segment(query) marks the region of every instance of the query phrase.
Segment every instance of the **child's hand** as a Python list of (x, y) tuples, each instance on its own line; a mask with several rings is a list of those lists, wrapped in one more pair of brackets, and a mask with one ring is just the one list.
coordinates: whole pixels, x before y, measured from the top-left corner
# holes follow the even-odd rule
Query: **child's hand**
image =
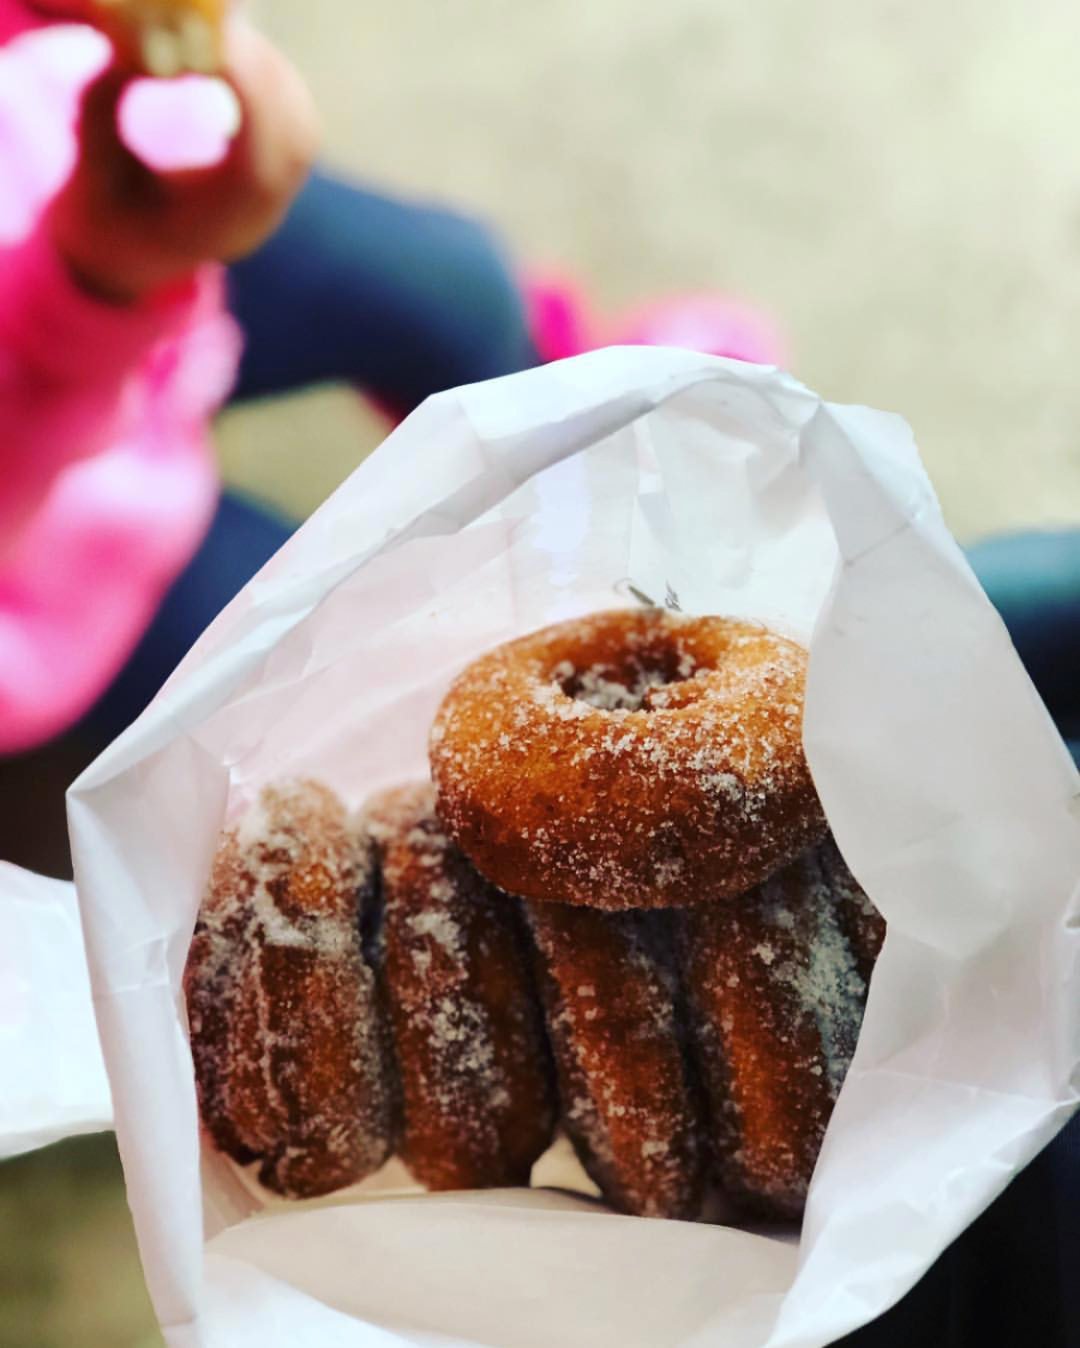
[(316, 119), (312, 101), (299, 75), (271, 43), (246, 24), (235, 22), (226, 31), (223, 75), (241, 102), (242, 123), (223, 160), (212, 167), (171, 172), (153, 172), (123, 144), (117, 126), (118, 103), (133, 77), (130, 71), (113, 66), (88, 91), (83, 102), (79, 159), (73, 175), (52, 206), (48, 223), (56, 246), (76, 278), (91, 292), (115, 302), (131, 301), (171, 283), (183, 281), (204, 261), (232, 261), (255, 249), (276, 227), (310, 168), (316, 145)]

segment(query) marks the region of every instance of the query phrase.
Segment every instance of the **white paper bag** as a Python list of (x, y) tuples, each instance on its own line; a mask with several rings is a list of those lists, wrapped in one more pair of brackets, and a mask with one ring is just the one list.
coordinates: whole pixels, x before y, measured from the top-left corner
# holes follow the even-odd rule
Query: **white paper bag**
[(111, 1128), (111, 1100), (93, 1012), (84, 945), (74, 885), (37, 876), (7, 863), (0, 864), (0, 1160), (67, 1137)]
[[(828, 405), (781, 373), (681, 352), (615, 349), (432, 399), (391, 436), (217, 620), (150, 710), (73, 787), (69, 807), (90, 968), (133, 1212), (153, 1301), (172, 1347), (415, 1344), (818, 1348), (890, 1306), (1067, 1119), (1080, 1091), (1080, 826), (1074, 808), (1079, 778), (995, 616), (946, 530), (906, 425), (891, 415)], [(303, 772), (326, 780), (354, 805), (381, 786), (426, 773), (426, 730), (449, 681), (462, 664), (500, 641), (560, 618), (632, 601), (635, 592), (694, 611), (750, 616), (812, 645), (804, 735), (811, 767), (842, 852), (890, 924), (858, 1051), (825, 1143), (800, 1244), (722, 1228), (611, 1216), (571, 1196), (527, 1192), (431, 1197), (357, 1197), (248, 1215), (254, 1204), (227, 1164), (208, 1155), (201, 1186), (195, 1095), (179, 985), (200, 897), (226, 810), (272, 780)]]

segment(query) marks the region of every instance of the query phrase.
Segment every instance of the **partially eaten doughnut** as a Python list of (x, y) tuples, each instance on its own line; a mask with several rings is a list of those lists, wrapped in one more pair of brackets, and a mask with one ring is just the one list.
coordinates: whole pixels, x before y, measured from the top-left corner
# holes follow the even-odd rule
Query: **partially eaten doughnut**
[(219, 69), (222, 49), (222, 26), (227, 7), (226, 0), (92, 0), (95, 21), (113, 42), (120, 60), (152, 77), (167, 78), (187, 72), (213, 74)]

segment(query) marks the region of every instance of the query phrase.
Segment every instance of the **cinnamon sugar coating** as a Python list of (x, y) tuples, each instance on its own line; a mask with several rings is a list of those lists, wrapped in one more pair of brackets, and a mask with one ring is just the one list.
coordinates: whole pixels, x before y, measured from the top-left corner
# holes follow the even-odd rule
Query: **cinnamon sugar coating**
[(310, 781), (267, 787), (237, 828), (227, 832), (217, 855), (187, 965), (185, 987), (201, 1116), (217, 1146), (243, 1165), (258, 1158), (262, 1184), (285, 1197), (314, 1197), (359, 1181), (379, 1167), (393, 1149), (394, 1105), (374, 976), (361, 951), (359, 902), (369, 876), (365, 859), (349, 829), (344, 808), (330, 790)]
[(654, 609), (607, 612), (559, 624), (495, 649), (469, 666), (455, 682), (438, 712), (429, 741), (439, 814), (451, 839), (486, 878), (501, 889), (526, 898), (618, 910), (693, 905), (741, 895), (822, 838), (826, 825), (800, 743), (807, 655), (796, 645), (750, 624), (719, 618), (689, 618)]
[(528, 945), (516, 902), (494, 891), (449, 843), (434, 813), (434, 789), (428, 783), (385, 791), (367, 805), (361, 824), (373, 843), (381, 878), (382, 917), (379, 957), (400, 1077), (403, 1108), (401, 1156), (416, 1177), (432, 1190), (528, 1185), (532, 1165), (550, 1145), (557, 1115), (553, 1071), (533, 982)]
[(607, 913), (564, 905), (528, 903), (528, 920), (536, 944), (547, 1023), (558, 1069), (563, 1123), (584, 1167), (612, 1208), (632, 1214), (689, 1219), (700, 1213), (704, 1193), (703, 1126), (690, 1076), (669, 953), (672, 915), (661, 913)]
[[(585, 1167), (612, 1208), (628, 1213), (683, 1218), (699, 1216), (710, 1181), (753, 1213), (798, 1218), (827, 1124), (853, 1053), (885, 925), (827, 835), (743, 894), (677, 911), (611, 911), (611, 889), (601, 884), (594, 905), (516, 899), (484, 879), (449, 838), (429, 783), (381, 792), (352, 826), (334, 793), (312, 781), (267, 788), (219, 848), (190, 954), (185, 983), (201, 1113), (216, 1146), (241, 1164), (259, 1161), (261, 1182), (286, 1197), (313, 1197), (350, 1185), (374, 1171), (395, 1149), (428, 1189), (463, 1189), (525, 1184), (560, 1117)], [(654, 649), (642, 636), (621, 665), (558, 674), (570, 705), (649, 718), (700, 702), (690, 666), (661, 667), (675, 619), (662, 614), (663, 643)], [(516, 756), (500, 743), (508, 793)]]
[[(772, 1217), (799, 1217), (824, 1134), (855, 1048), (865, 1004), (866, 985), (842, 918), (842, 910), (855, 896), (833, 885), (838, 852), (830, 839), (734, 903), (702, 906), (680, 915), (681, 978), (690, 1009), (695, 1056), (706, 1091), (710, 1143), (717, 1177), (727, 1193), (750, 1209)], [(844, 867), (844, 887), (855, 884)]]

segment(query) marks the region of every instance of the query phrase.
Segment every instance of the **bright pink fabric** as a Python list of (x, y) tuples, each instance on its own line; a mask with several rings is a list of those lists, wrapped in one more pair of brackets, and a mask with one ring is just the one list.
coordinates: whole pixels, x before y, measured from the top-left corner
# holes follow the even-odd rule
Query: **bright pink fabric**
[(778, 324), (762, 311), (726, 296), (705, 293), (665, 299), (618, 319), (606, 336), (612, 344), (661, 346), (687, 349), (757, 364), (783, 365), (786, 361), (786, 343)]
[(5, 43), (14, 36), (44, 26), (47, 20), (43, 15), (29, 8), (19, 0), (0, 0), (0, 43)]
[(635, 311), (604, 322), (593, 312), (581, 287), (565, 277), (527, 276), (523, 284), (532, 339), (541, 361), (555, 361), (606, 345), (641, 345), (677, 347), (758, 364), (785, 364), (787, 345), (780, 326), (765, 312), (724, 295), (707, 292), (666, 298)]
[(221, 273), (209, 267), (182, 291), (131, 307), (112, 307), (88, 297), (72, 282), (40, 228), (42, 212), (75, 163), (75, 117), (81, 92), (108, 59), (108, 47), (97, 33), (75, 24), (40, 28), (14, 0), (0, 0), (0, 41), (21, 33), (0, 50), (0, 754), (21, 751), (54, 736), (75, 721), (106, 688), (142, 636), (165, 591), (199, 546), (214, 510), (219, 484), (206, 428), (232, 382), (239, 350), (238, 332), (224, 311)]

